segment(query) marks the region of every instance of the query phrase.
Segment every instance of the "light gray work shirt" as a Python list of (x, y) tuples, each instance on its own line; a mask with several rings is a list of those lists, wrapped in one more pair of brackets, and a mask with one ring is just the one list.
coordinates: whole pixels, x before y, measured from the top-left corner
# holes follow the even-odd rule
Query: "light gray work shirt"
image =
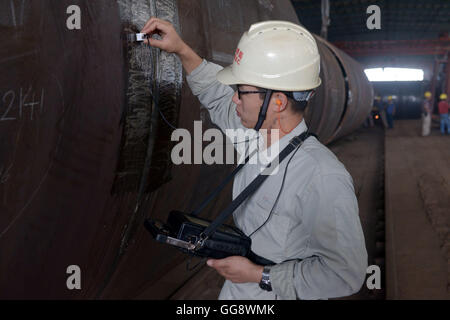
[[(270, 269), (270, 276), (273, 292), (263, 291), (256, 282), (239, 284), (226, 280), (220, 294), (219, 299), (324, 299), (351, 295), (360, 290), (366, 275), (367, 255), (352, 178), (343, 165), (334, 154), (314, 137), (309, 137), (292, 157), (293, 152), (280, 164), (277, 172), (269, 176), (256, 192), (247, 199), (233, 214), (235, 225), (249, 236), (271, 216), (264, 226), (251, 236), (253, 252), (277, 263)], [(244, 128), (236, 112), (236, 104), (232, 102), (233, 88), (216, 81), (216, 74), (223, 67), (203, 60), (202, 64), (187, 76), (187, 81), (193, 93), (208, 110), (212, 121), (224, 131), (230, 128)], [(262, 171), (264, 161), (260, 161), (256, 164), (247, 164), (235, 177), (233, 185), (233, 200)], [(303, 119), (295, 129), (265, 151), (269, 160), (274, 157), (268, 152), (276, 147), (281, 151), (289, 142), (291, 138), (308, 129)], [(281, 193), (271, 215), (270, 214), (281, 187), (286, 166), (291, 157)]]

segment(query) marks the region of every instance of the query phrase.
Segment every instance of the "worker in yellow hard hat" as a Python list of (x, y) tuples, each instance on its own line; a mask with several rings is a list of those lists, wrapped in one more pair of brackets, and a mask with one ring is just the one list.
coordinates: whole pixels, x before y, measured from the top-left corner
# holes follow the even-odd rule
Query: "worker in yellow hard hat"
[(430, 91), (426, 91), (424, 94), (425, 99), (423, 104), (422, 107), (422, 136), (427, 136), (430, 134), (431, 128), (431, 116), (433, 108), (433, 104), (431, 100), (432, 95)]
[(448, 98), (446, 93), (442, 93), (439, 98), (440, 100), (439, 105), (438, 103), (438, 108), (440, 116), (440, 131), (443, 136), (445, 133), (445, 127), (448, 135), (449, 133), (450, 135), (449, 118), (449, 107)]
[(393, 101), (393, 97), (392, 96), (388, 96), (388, 103), (386, 107), (386, 115), (388, 124), (388, 128), (391, 129), (394, 127), (394, 116), (396, 111), (396, 107)]

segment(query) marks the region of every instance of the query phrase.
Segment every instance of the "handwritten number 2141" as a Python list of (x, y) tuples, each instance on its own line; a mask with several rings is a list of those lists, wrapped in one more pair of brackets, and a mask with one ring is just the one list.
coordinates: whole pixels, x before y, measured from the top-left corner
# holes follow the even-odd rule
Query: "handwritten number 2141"
[[(44, 99), (45, 93), (43, 89), (38, 93), (30, 87), (28, 90), (19, 89), (18, 94), (13, 90), (7, 91), (3, 96), (1, 102), (2, 102), (0, 110), (0, 121), (12, 121), (25, 118), (25, 114), (30, 116), (30, 120), (35, 120), (35, 113), (39, 112), (39, 114), (42, 114), (44, 106)], [(15, 106), (18, 106), (18, 114), (13, 112)]]

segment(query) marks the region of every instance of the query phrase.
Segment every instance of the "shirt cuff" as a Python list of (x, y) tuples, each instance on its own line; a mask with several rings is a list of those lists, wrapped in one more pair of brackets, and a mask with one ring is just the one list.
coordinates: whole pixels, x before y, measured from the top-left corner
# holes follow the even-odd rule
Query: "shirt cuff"
[(294, 272), (295, 266), (298, 261), (294, 260), (285, 262), (271, 266), (270, 273), (271, 286), (274, 292), (275, 293), (284, 299), (289, 300), (294, 300), (297, 298), (296, 293), (294, 282)]

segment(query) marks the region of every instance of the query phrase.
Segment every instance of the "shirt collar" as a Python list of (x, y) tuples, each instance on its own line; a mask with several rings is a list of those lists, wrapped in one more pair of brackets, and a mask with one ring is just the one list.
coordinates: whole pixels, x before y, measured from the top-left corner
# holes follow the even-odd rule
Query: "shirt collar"
[(299, 135), (304, 132), (308, 130), (308, 128), (306, 124), (305, 119), (302, 119), (300, 123), (290, 132), (274, 143), (266, 150), (260, 150), (263, 148), (259, 148), (259, 156), (263, 164), (269, 164), (289, 143), (292, 138)]

